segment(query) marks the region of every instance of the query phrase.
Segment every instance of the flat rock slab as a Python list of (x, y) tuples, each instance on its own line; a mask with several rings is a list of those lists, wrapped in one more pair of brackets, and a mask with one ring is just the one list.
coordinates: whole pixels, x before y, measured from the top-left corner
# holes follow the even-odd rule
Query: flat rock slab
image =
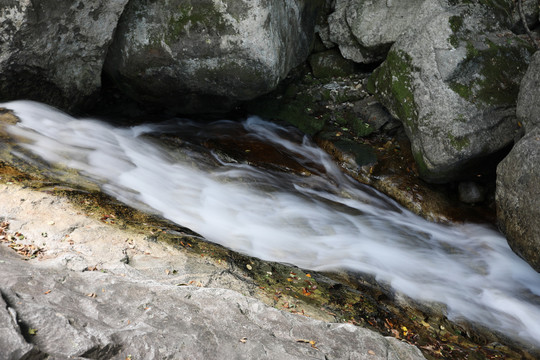
[[(0, 359), (16, 359), (49, 355), (56, 359), (68, 358), (149, 359), (164, 358), (223, 359), (424, 359), (418, 349), (396, 339), (385, 337), (372, 331), (347, 324), (329, 323), (277, 310), (239, 292), (248, 292), (248, 285), (240, 286), (241, 280), (214, 281), (213, 286), (230, 285), (239, 291), (222, 288), (189, 286), (185, 283), (175, 283), (161, 271), (167, 264), (164, 245), (149, 242), (129, 234), (111, 233), (106, 237), (101, 227), (109, 227), (79, 213), (68, 203), (51, 195), (23, 189), (14, 185), (0, 185), (0, 196), (3, 204), (0, 216), (10, 221), (9, 234), (24, 234), (28, 240), (47, 249), (44, 256), (26, 261), (5, 245), (0, 245), (0, 334)], [(180, 277), (196, 276), (195, 262), (172, 252), (168, 261), (174, 262)], [(140, 261), (133, 252), (129, 265), (121, 261), (126, 251), (143, 251)], [(199, 268), (202, 278), (212, 276), (212, 269), (201, 261)], [(44, 213), (48, 221), (32, 212), (48, 203), (49, 211)], [(92, 264), (100, 258), (102, 271), (94, 271)], [(71, 240), (59, 237), (68, 229)], [(66, 212), (69, 216), (56, 217), (56, 211)], [(126, 237), (131, 237), (126, 250)], [(64, 260), (78, 256), (78, 260)], [(68, 227), (70, 219), (76, 222)]]

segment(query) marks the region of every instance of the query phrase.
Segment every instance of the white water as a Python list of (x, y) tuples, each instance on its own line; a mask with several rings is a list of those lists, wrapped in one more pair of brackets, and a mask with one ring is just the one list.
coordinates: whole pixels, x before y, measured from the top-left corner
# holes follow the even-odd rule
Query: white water
[[(298, 156), (300, 163), (316, 162), (326, 173), (307, 176), (266, 171), (245, 164), (231, 163), (183, 148), (174, 149), (160, 144), (147, 134), (192, 131), (198, 126), (186, 120), (176, 120), (163, 124), (116, 128), (97, 120), (73, 118), (44, 105), (26, 101), (19, 101), (0, 105), (13, 110), (22, 121), (8, 130), (15, 136), (26, 140), (22, 146), (52, 163), (60, 163), (79, 170), (101, 184), (106, 192), (135, 207), (146, 206), (167, 218), (231, 249), (264, 259), (295, 264), (303, 268), (317, 270), (348, 269), (373, 274), (377, 280), (388, 283), (397, 290), (415, 299), (440, 302), (447, 305), (449, 317), (453, 319), (465, 318), (525, 341), (540, 345), (540, 276), (510, 250), (504, 237), (491, 228), (472, 224), (449, 226), (431, 223), (403, 209), (392, 201), (344, 176), (324, 152), (306, 140), (302, 143), (295, 143), (280, 136), (284, 129), (253, 117), (242, 123), (251, 136), (272, 143), (278, 150)], [(226, 122), (206, 126), (227, 126)]]

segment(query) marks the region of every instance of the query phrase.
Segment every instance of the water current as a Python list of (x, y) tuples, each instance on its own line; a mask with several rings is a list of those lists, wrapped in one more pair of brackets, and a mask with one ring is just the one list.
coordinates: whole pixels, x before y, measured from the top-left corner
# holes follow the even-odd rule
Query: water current
[[(465, 318), (524, 341), (540, 345), (540, 275), (512, 252), (503, 236), (495, 228), (474, 224), (443, 225), (429, 222), (411, 213), (390, 199), (344, 175), (328, 156), (307, 138), (297, 135), (290, 129), (253, 117), (242, 122), (222, 121), (203, 124), (184, 119), (173, 119), (160, 123), (123, 127), (92, 119), (77, 119), (44, 105), (26, 101), (18, 101), (0, 105), (14, 111), (21, 121), (8, 130), (20, 142), (20, 146), (50, 163), (57, 163), (78, 170), (100, 185), (104, 191), (129, 205), (159, 214), (202, 235), (208, 240), (249, 255), (267, 260), (289, 263), (311, 270), (331, 270), (344, 269), (372, 274), (377, 280), (414, 299), (444, 303), (451, 319)], [(247, 162), (237, 162), (216, 149), (210, 150), (196, 144), (196, 139), (211, 139), (218, 132), (225, 138), (242, 138), (267, 144), (275, 152), (299, 164), (305, 170), (284, 172), (268, 166), (254, 166)], [(14, 155), (26, 156), (23, 151)]]

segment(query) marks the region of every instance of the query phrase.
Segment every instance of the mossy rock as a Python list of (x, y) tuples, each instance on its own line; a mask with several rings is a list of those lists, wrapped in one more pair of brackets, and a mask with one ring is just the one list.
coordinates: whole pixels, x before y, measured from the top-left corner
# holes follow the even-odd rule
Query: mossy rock
[[(501, 27), (500, 23), (489, 22), (493, 14), (484, 10), (488, 4), (469, 6), (462, 2), (458, 10), (440, 14), (432, 19), (426, 26), (401, 38), (392, 48), (385, 62), (373, 73), (367, 87), (393, 115), (402, 121), (412, 144), (412, 150), (422, 177), (431, 182), (447, 182), (476, 176), (474, 165), (481, 158), (488, 158), (513, 142), (517, 128), (515, 109), (520, 81), (527, 67), (534, 49), (524, 40)], [(497, 163), (485, 164), (494, 169)], [(504, 1), (496, 7), (504, 7)]]

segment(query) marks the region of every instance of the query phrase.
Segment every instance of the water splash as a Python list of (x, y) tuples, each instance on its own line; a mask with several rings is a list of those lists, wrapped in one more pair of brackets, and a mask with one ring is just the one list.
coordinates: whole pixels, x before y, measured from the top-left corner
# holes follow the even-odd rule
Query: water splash
[(345, 176), (324, 152), (305, 139), (298, 141), (285, 136), (290, 130), (252, 117), (241, 124), (243, 135), (261, 140), (310, 170), (311, 176), (264, 169), (228, 160), (216, 152), (205, 151), (195, 146), (172, 146), (155, 139), (169, 134), (207, 137), (210, 131), (239, 125), (230, 121), (202, 125), (186, 120), (178, 119), (163, 123), (120, 128), (93, 119), (76, 119), (44, 105), (25, 101), (1, 104), (15, 112), (22, 122), (8, 130), (15, 138), (24, 139), (22, 146), (50, 163), (60, 163), (79, 170), (101, 185), (104, 191), (135, 207), (144, 207), (231, 249), (267, 260), (291, 263), (307, 269), (319, 270), (346, 269), (368, 273), (414, 299), (446, 303), (450, 319), (462, 317), (536, 345), (540, 345), (540, 275), (512, 252), (503, 236), (492, 228), (473, 224), (451, 226), (431, 223), (402, 208), (393, 201)]

